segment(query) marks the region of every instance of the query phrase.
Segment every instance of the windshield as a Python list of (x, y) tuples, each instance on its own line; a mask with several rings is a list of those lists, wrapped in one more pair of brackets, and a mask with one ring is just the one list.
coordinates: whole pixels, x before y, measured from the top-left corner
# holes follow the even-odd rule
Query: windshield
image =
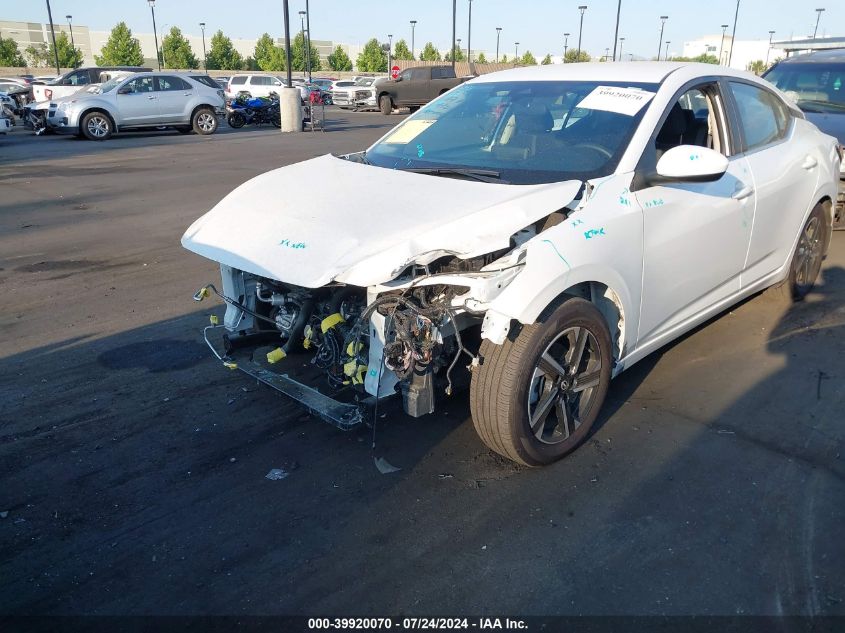
[(113, 89), (127, 77), (122, 77), (120, 78), (113, 78), (104, 83), (99, 86), (99, 92), (104, 93), (110, 92)]
[(357, 86), (371, 86), (376, 78), (361, 78), (356, 81), (354, 85)]
[(804, 63), (784, 63), (776, 66), (763, 77), (775, 85), (795, 102), (804, 112), (836, 112), (845, 113), (845, 64)]
[(416, 170), (449, 168), (492, 171), (503, 182), (514, 184), (536, 184), (574, 179), (583, 180), (608, 175), (613, 172), (658, 86), (654, 84), (569, 82), (487, 82), (462, 84), (424, 107), (367, 150), (366, 158), (370, 163), (387, 168)]

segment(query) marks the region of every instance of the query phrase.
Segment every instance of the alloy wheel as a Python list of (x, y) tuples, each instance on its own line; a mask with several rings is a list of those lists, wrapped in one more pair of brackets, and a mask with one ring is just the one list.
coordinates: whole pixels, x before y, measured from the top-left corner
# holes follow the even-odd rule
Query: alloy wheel
[(109, 131), (109, 123), (103, 116), (95, 116), (88, 119), (87, 126), (86, 126), (89, 133), (93, 136), (99, 138), (105, 137)]
[(794, 264), (795, 278), (795, 284), (802, 287), (811, 285), (814, 281), (820, 267), (823, 247), (822, 240), (822, 228), (821, 223), (817, 217), (811, 217), (800, 236)]

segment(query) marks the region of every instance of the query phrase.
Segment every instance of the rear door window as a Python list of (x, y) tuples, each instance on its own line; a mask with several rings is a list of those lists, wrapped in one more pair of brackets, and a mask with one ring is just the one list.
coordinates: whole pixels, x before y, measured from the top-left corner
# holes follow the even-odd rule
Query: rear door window
[(191, 75), (191, 79), (211, 88), (218, 89), (219, 87), (216, 81), (207, 75)]
[(237, 76), (230, 79), (230, 83), (233, 85), (242, 85), (246, 83), (247, 77), (245, 76)]
[(737, 105), (742, 130), (747, 150), (752, 150), (778, 141), (785, 138), (789, 126), (790, 116), (786, 107), (776, 96), (767, 90), (748, 84), (736, 82), (730, 82), (730, 87)]
[(157, 76), (158, 86), (158, 90), (163, 91), (172, 91), (191, 90), (192, 88), (188, 83), (179, 77), (169, 76)]
[(250, 85), (255, 85), (266, 86), (273, 85), (273, 78), (265, 76), (252, 76), (250, 80)]

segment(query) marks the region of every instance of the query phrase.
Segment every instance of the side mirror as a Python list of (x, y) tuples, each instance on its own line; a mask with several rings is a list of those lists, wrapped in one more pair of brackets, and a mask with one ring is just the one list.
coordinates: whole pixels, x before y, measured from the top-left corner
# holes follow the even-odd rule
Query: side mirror
[(720, 153), (712, 149), (691, 145), (680, 145), (665, 152), (658, 161), (656, 168), (657, 176), (655, 180), (662, 181), (697, 182), (706, 182), (718, 180), (726, 172), (729, 165), (728, 159)]
[(399, 82), (403, 81), (402, 80), (402, 76), (400, 75), (399, 77), (398, 75), (394, 81)]
[(130, 94), (132, 89), (128, 86), (121, 86), (117, 91), (118, 94)]

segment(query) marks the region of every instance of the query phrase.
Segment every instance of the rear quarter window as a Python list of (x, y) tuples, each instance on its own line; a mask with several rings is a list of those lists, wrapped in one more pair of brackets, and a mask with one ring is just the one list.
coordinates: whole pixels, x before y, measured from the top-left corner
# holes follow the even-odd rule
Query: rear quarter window
[(194, 76), (190, 76), (191, 79), (197, 82), (207, 86), (215, 89), (219, 88), (218, 84), (210, 76), (206, 75), (198, 75)]

